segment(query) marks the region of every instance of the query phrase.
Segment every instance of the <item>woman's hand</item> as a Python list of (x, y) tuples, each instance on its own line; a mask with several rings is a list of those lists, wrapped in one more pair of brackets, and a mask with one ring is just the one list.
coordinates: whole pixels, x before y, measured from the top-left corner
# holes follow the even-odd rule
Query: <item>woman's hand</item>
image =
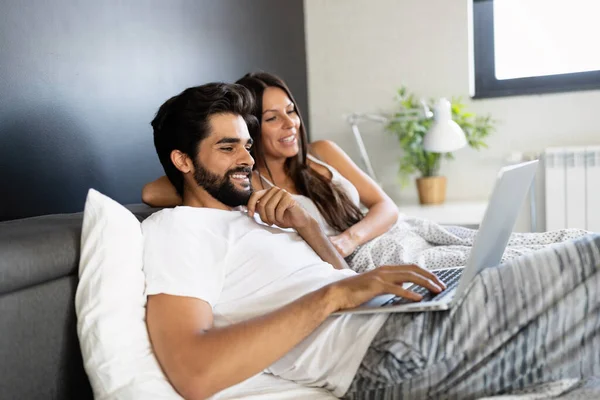
[(358, 246), (357, 242), (347, 231), (338, 235), (329, 237), (330, 241), (341, 256), (345, 258), (354, 252)]

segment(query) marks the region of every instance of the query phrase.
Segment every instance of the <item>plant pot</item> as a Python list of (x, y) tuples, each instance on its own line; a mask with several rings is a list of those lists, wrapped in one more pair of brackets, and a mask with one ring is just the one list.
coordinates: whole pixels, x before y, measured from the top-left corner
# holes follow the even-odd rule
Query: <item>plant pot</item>
[(416, 179), (417, 187), (419, 196), (420, 204), (440, 204), (444, 203), (446, 194), (446, 177), (442, 176), (434, 176), (432, 177), (424, 177)]

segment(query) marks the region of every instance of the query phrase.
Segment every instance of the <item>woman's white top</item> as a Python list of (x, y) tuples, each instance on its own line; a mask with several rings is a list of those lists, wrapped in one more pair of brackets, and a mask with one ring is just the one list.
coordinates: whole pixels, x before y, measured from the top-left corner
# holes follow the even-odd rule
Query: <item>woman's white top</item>
[[(332, 183), (344, 192), (352, 202), (358, 207), (360, 202), (359, 193), (355, 186), (347, 179), (343, 176), (334, 168), (310, 155), (307, 155), (308, 159), (327, 168), (332, 173)], [(327, 236), (333, 236), (340, 233), (330, 226), (322, 216), (314, 202), (309, 198), (305, 196), (297, 194), (292, 194), (295, 200), (309, 212), (318, 222)], [(275, 186), (268, 179), (261, 175), (261, 178), (270, 186)], [(330, 205), (334, 207), (338, 205)]]

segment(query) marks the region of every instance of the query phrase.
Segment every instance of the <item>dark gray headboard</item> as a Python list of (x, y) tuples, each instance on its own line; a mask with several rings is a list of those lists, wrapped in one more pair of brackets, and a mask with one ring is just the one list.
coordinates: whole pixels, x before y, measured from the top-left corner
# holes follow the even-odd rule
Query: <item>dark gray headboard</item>
[(216, 80), (233, 81), (250, 71), (260, 69), (280, 74), (288, 83), (307, 116), (306, 72), (303, 0), (108, 0), (98, 1), (76, 0), (0, 0), (0, 185), (0, 220), (61, 212), (82, 211), (87, 188), (94, 187), (122, 203), (138, 203), (143, 184), (163, 174), (155, 153), (149, 124), (162, 101), (188, 87)]

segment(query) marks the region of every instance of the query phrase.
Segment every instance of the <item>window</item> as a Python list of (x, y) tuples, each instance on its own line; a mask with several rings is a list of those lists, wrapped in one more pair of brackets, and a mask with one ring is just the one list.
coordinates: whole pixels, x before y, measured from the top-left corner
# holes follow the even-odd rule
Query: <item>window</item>
[(594, 89), (600, 89), (600, 1), (596, 0), (473, 0), (473, 25), (475, 80), (475, 91), (474, 98), (480, 98)]

